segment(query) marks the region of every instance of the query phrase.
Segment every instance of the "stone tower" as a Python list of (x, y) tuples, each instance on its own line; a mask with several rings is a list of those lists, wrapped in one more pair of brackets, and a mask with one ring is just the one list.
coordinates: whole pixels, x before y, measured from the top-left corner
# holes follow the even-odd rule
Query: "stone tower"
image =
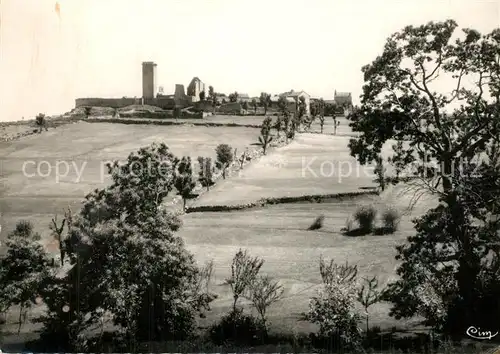
[(142, 96), (144, 99), (148, 99), (155, 98), (157, 93), (156, 82), (156, 69), (157, 65), (153, 62), (142, 62), (142, 88), (143, 92)]

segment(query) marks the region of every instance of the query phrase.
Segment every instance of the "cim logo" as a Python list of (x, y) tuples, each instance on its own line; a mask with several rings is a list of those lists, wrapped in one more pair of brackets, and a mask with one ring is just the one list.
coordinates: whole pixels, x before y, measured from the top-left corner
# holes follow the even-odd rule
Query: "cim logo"
[(477, 328), (473, 326), (470, 326), (466, 331), (466, 333), (469, 337), (480, 340), (486, 340), (486, 339), (490, 340), (496, 336), (497, 336), (499, 332), (493, 333), (490, 331), (481, 331), (480, 328)]

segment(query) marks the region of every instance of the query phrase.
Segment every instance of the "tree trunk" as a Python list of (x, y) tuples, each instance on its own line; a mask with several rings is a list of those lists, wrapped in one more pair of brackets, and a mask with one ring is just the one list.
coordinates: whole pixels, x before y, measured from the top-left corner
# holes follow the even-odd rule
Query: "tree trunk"
[(226, 177), (226, 170), (224, 167), (222, 173), (223, 179), (227, 178)]
[(442, 185), (446, 203), (451, 210), (452, 222), (449, 224), (447, 232), (455, 238), (461, 246), (460, 250), (458, 270), (456, 278), (460, 300), (455, 310), (458, 317), (452, 320), (451, 327), (452, 332), (463, 333), (466, 329), (477, 316), (475, 309), (475, 293), (477, 280), (480, 269), (480, 258), (475, 254), (468, 229), (461, 227), (466, 218), (466, 212), (458, 197), (453, 190), (452, 177), (455, 171), (453, 162), (450, 157), (445, 155), (442, 160)]
[(367, 312), (366, 319), (366, 332), (368, 336), (369, 326), (369, 316)]
[(20, 304), (19, 319), (18, 334), (19, 336), (22, 325), (22, 313), (24, 308), (24, 304), (22, 303)]
[(183, 196), (183, 208), (185, 211), (186, 207), (186, 197)]
[(238, 298), (238, 296), (234, 295), (233, 298), (233, 311), (235, 314), (236, 310), (236, 306)]

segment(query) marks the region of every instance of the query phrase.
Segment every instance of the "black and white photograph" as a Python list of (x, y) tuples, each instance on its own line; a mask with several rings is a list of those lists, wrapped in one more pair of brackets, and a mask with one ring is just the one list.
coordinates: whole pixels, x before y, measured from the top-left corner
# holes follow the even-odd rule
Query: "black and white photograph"
[(500, 0), (0, 0), (0, 353), (193, 353), (500, 354)]

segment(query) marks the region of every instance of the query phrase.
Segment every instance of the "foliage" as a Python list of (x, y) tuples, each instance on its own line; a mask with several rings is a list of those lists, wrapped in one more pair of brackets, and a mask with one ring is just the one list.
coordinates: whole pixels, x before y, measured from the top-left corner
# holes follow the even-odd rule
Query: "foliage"
[[(180, 227), (180, 220), (160, 207), (163, 199), (174, 186), (176, 165), (178, 161), (164, 144), (154, 144), (130, 156), (123, 166), (109, 165), (112, 179), (111, 185), (103, 190), (92, 193), (88, 196), (79, 215), (73, 222), (68, 250), (72, 268), (64, 277), (54, 277), (44, 291), (44, 298), (49, 310), (43, 320), (45, 330), (44, 337), (65, 339), (67, 347), (74, 348), (82, 334), (92, 328), (104, 328), (104, 316), (112, 315), (113, 324), (117, 326), (131, 345), (137, 340), (162, 340), (187, 338), (195, 329), (195, 317), (203, 313), (215, 296), (207, 291), (209, 285), (203, 285), (207, 274), (198, 268), (192, 255), (186, 250), (182, 239), (172, 233)], [(139, 174), (136, 168), (139, 163), (150, 167), (148, 173)], [(64, 305), (67, 311), (60, 311)]]
[(241, 103), (242, 109), (247, 110), (248, 110), (249, 106), (248, 107), (248, 102), (246, 101), (241, 101)]
[(98, 223), (111, 219), (122, 219), (129, 224), (136, 224), (137, 220), (146, 218), (155, 214), (159, 209), (163, 199), (174, 189), (175, 173), (178, 160), (164, 143), (159, 144), (154, 143), (149, 146), (142, 148), (128, 156), (126, 162), (121, 164), (117, 161), (107, 164), (108, 172), (111, 176), (112, 184), (107, 188), (91, 192), (85, 198), (82, 212), (85, 216), (85, 220), (89, 222), (89, 226), (94, 226)]
[(231, 266), (231, 274), (230, 278), (226, 279), (227, 284), (229, 284), (233, 293), (233, 312), (237, 312), (237, 302), (240, 297), (243, 296), (248, 289), (255, 280), (264, 262), (265, 261), (257, 257), (253, 258), (248, 254), (247, 250), (243, 251), (240, 249), (234, 257)]
[(200, 101), (204, 101), (206, 96), (206, 92), (205, 91), (201, 91), (199, 94), (199, 97)]
[(222, 175), (224, 180), (226, 177), (226, 173), (227, 169), (231, 164), (233, 161), (234, 157), (232, 148), (227, 144), (219, 144), (216, 148), (216, 167), (220, 170), (222, 171)]
[(364, 278), (362, 286), (358, 290), (357, 295), (357, 299), (363, 306), (365, 310), (366, 314), (366, 333), (370, 332), (369, 331), (369, 315), (368, 308), (373, 305), (381, 301), (383, 297), (384, 293), (379, 287), (378, 278), (375, 276), (371, 278)]
[(6, 255), (0, 259), (0, 282), (2, 286), (0, 290), (0, 306), (4, 310), (13, 305), (19, 305), (19, 322), (18, 333), (20, 332), (23, 321), (26, 317), (27, 311), (35, 304), (35, 300), (45, 279), (50, 275), (50, 260), (42, 245), (39, 242), (41, 238), (39, 234), (34, 232), (32, 223), (26, 220), (22, 220), (17, 223), (15, 228), (7, 237), (6, 246), (7, 250)]
[(397, 210), (391, 208), (386, 210), (385, 210), (382, 215), (382, 219), (383, 223), (385, 229), (391, 232), (393, 232), (397, 230), (400, 217), (400, 216)]
[(191, 197), (193, 191), (196, 185), (195, 179), (193, 174), (191, 158), (188, 156), (184, 156), (176, 165), (176, 170), (174, 182), (174, 185), (178, 192), (178, 194), (182, 196), (184, 210), (186, 206), (186, 200)]
[(285, 134), (288, 143), (289, 133), (290, 128), (291, 116), (288, 107), (288, 103), (285, 97), (281, 96), (278, 101), (278, 108), (281, 115), (283, 117), (280, 126), (283, 130)]
[(258, 276), (249, 286), (245, 297), (249, 299), (259, 315), (265, 330), (267, 330), (267, 310), (272, 304), (277, 302), (282, 299), (284, 290), (282, 286), (279, 283), (268, 276)]
[(253, 108), (254, 108), (254, 114), (258, 113), (257, 112), (257, 108), (258, 106), (256, 98), (252, 98), (252, 99), (251, 103)]
[(336, 113), (338, 109), (337, 105), (334, 103), (325, 103), (324, 111), (324, 115), (326, 116), (330, 116), (335, 117)]
[(269, 107), (271, 104), (271, 95), (265, 92), (261, 92), (259, 99), (261, 105), (264, 109), (264, 114), (267, 115), (267, 111)]
[(238, 101), (239, 96), (238, 92), (234, 91), (236, 92), (234, 92), (230, 94), (229, 93), (229, 98), (230, 102), (234, 102), (233, 103)]
[[(392, 139), (398, 143), (393, 146), (394, 153), (389, 161), (396, 167), (416, 165), (415, 178), (411, 183), (417, 190), (438, 195), (442, 204), (417, 221), (417, 235), (410, 239), (407, 248), (400, 249), (403, 262), (400, 272), (403, 278), (398, 285), (400, 299), (397, 312), (407, 314), (418, 311), (421, 301), (415, 298), (416, 288), (425, 283), (423, 278), (434, 277), (441, 282), (431, 286), (443, 303), (453, 327), (446, 330), (462, 334), (471, 323), (476, 323), (477, 306), (485, 306), (490, 295), (478, 282), (482, 274), (489, 274), (494, 266), (483, 261), (482, 253), (494, 252), (492, 245), (499, 238), (490, 225), (480, 228), (474, 226), (484, 218), (483, 211), (491, 208), (491, 198), (498, 190), (483, 192), (483, 188), (471, 188), (478, 180), (469, 175), (465, 178), (455, 170), (467, 168), (494, 144), (500, 132), (500, 62), (500, 30), (496, 29), (484, 36), (474, 29), (464, 29), (461, 36), (454, 36), (457, 25), (452, 19), (444, 22), (430, 22), (421, 26), (408, 26), (388, 38), (382, 54), (363, 68), (365, 82), (360, 106), (347, 117), (353, 130), (362, 134), (357, 138), (351, 139), (349, 145), (351, 152), (362, 164), (370, 162), (378, 156), (385, 142)], [(438, 87), (433, 84), (445, 76), (452, 85), (449, 91), (438, 91)], [(446, 252), (453, 252), (453, 261), (447, 261)], [(489, 169), (490, 177), (498, 174), (493, 167)], [(430, 316), (429, 321), (439, 325), (435, 316)], [(409, 181), (403, 176), (393, 182)], [(496, 287), (491, 282), (488, 290), (495, 291)], [(455, 289), (455, 296), (449, 295), (450, 289)], [(439, 215), (444, 221), (435, 220)]]
[(203, 186), (207, 188), (207, 191), (209, 191), (211, 186), (214, 184), (213, 177), (213, 170), (212, 159), (208, 157), (203, 157), (199, 156), (198, 158), (199, 168), (200, 166), (199, 175), (199, 180), (202, 185)]
[(359, 350), (361, 345), (361, 331), (357, 324), (360, 322), (361, 316), (355, 311), (356, 293), (356, 285), (357, 267), (348, 264), (342, 265), (338, 265), (331, 261), (328, 265), (321, 257), (320, 262), (320, 271), (323, 282), (321, 290), (319, 290), (317, 296), (312, 297), (309, 306), (309, 311), (304, 315), (304, 319), (318, 325), (319, 327), (319, 333), (321, 337), (333, 338), (337, 347), (344, 349)]
[(374, 226), (374, 222), (376, 217), (377, 212), (376, 211), (372, 206), (362, 206), (355, 211), (354, 217), (358, 223), (360, 230), (362, 230), (368, 232), (372, 231)]
[(325, 217), (324, 215), (321, 215), (317, 217), (313, 223), (309, 226), (308, 230), (317, 230), (322, 228), (323, 226), (324, 221)]
[(47, 125), (46, 117), (45, 114), (41, 113), (39, 113), (35, 118), (35, 122), (36, 124), (39, 128), (39, 133), (41, 133), (43, 128), (45, 128), (46, 132), (48, 130)]
[(272, 122), (272, 118), (270, 117), (266, 117), (263, 121), (261, 128), (258, 145), (262, 147), (264, 156), (266, 153), (266, 151), (269, 145), (273, 140), (273, 137), (271, 136)]
[(215, 114), (215, 110), (218, 102), (217, 101), (217, 95), (215, 91), (213, 86), (209, 86), (209, 90), (208, 97), (212, 104), (213, 109), (213, 113)]
[(259, 343), (265, 334), (265, 328), (263, 324), (255, 319), (254, 317), (244, 314), (242, 309), (236, 309), (225, 315), (221, 319), (219, 323), (211, 327), (210, 332), (210, 337), (213, 343), (220, 345), (221, 344), (228, 344), (251, 345)]
[(457, 236), (448, 232), (447, 224), (453, 222), (453, 208), (445, 205), (440, 205), (414, 221), (417, 234), (408, 238), (408, 244), (397, 247), (397, 259), (403, 262), (397, 270), (400, 280), (390, 284), (388, 298), (395, 304), (390, 313), (397, 318), (411, 317), (417, 314), (424, 317), (427, 325), (433, 326), (437, 330), (458, 334), (468, 320), (482, 328), (489, 328), (496, 325), (500, 312), (500, 308), (496, 300), (500, 295), (500, 264), (497, 248), (489, 241), (497, 237), (498, 221), (477, 225), (470, 216), (462, 223), (468, 230), (474, 250), (473, 257), (478, 259), (477, 266), (478, 270), (471, 270), (478, 275), (470, 284), (470, 301), (466, 302), (459, 289), (460, 277), (469, 275), (460, 273), (460, 260), (462, 251)]
[(299, 130), (301, 126), (303, 123), (303, 119), (306, 113), (306, 102), (305, 97), (301, 96), (300, 96), (297, 103), (297, 119), (296, 130)]

